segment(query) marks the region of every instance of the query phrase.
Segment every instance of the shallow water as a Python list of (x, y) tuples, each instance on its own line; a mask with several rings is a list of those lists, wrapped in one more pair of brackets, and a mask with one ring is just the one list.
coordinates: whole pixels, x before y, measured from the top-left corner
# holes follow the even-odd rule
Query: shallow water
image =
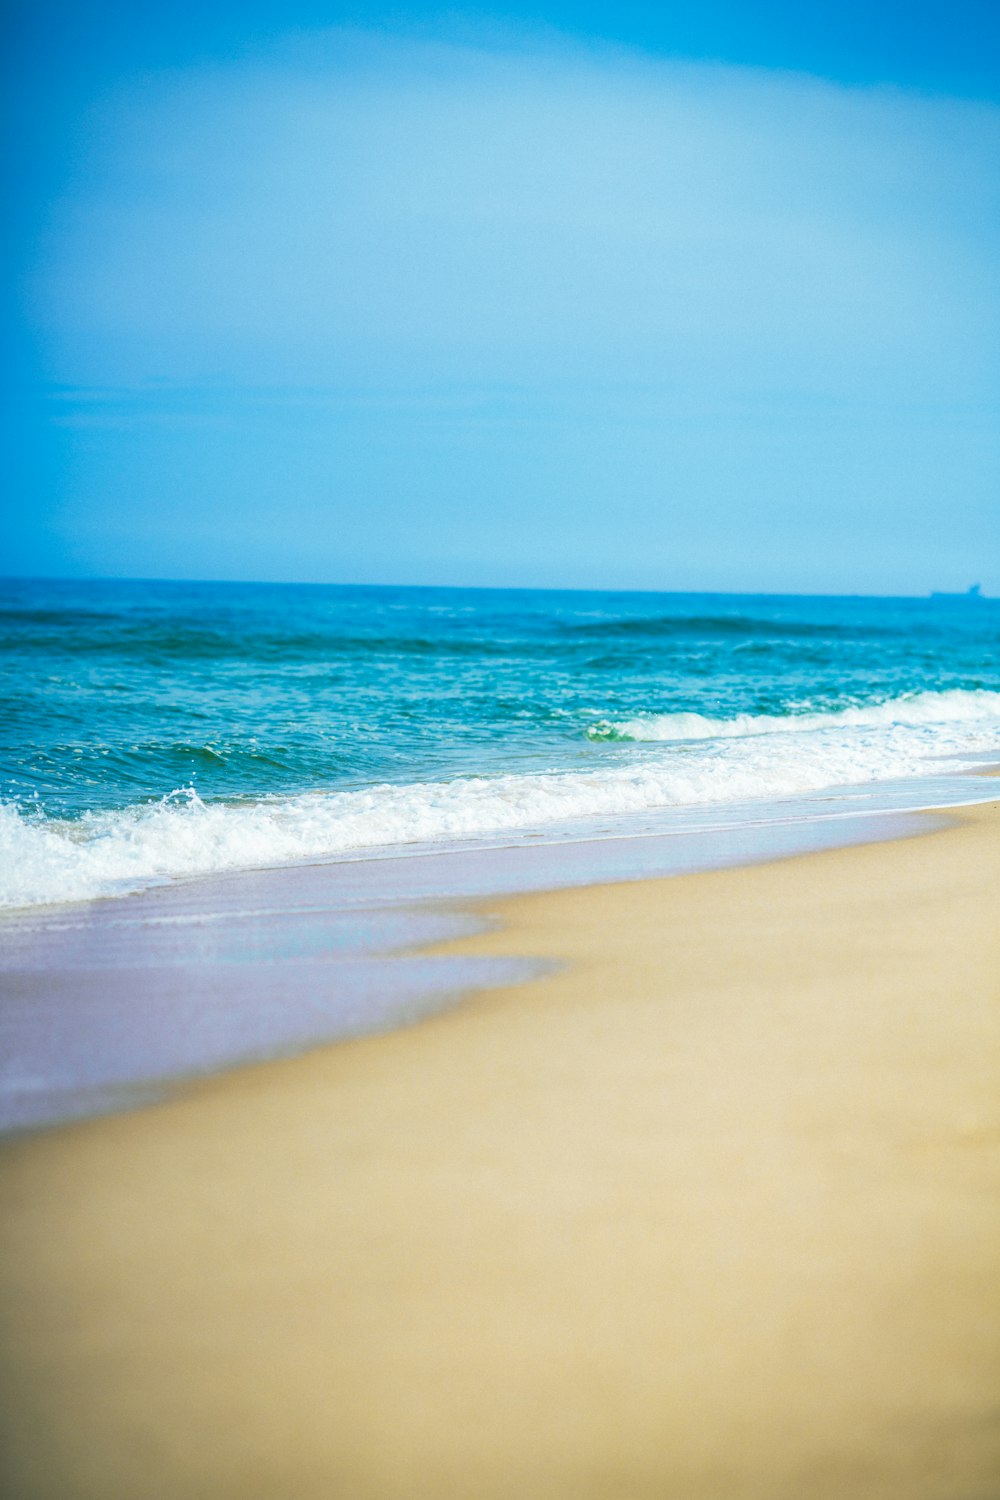
[[(468, 911), (467, 902), (517, 892), (713, 869), (883, 838), (925, 832), (934, 822), (911, 815), (856, 812), (803, 816), (798, 806), (766, 821), (721, 820), (714, 826), (639, 836), (554, 841), (495, 848), (416, 853), (190, 879), (122, 898), (8, 912), (0, 918), (0, 1131), (34, 1128), (149, 1102), (186, 1079), (416, 1022), (477, 990), (526, 979), (541, 967), (536, 956), (518, 962), (430, 955), (412, 950), (476, 930), (481, 919)], [(983, 778), (963, 778), (965, 794), (986, 800), (992, 788)], [(940, 784), (952, 796), (964, 788), (954, 778)]]

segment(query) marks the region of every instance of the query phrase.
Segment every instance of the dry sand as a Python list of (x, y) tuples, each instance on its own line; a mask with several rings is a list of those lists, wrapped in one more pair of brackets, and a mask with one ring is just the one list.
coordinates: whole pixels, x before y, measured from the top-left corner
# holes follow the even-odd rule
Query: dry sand
[(491, 902), (503, 927), (463, 945), (477, 952), (536, 954), (566, 961), (563, 970), (520, 988), (484, 995), (416, 1028), (216, 1079), (162, 1106), (9, 1144), (1, 1154), (6, 1491), (20, 1500), (446, 1500), (990, 1500), (1000, 1494), (1000, 803), (918, 839), (811, 855), (757, 868)]

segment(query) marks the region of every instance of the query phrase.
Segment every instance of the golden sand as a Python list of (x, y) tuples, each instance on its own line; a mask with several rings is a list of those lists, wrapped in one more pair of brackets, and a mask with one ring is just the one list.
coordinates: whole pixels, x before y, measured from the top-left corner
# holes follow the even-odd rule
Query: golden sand
[(490, 902), (502, 925), (464, 949), (563, 960), (555, 975), (478, 998), (415, 1028), (219, 1078), (157, 1107), (8, 1144), (0, 1155), (6, 1491), (20, 1500), (695, 1500), (992, 1500), (1000, 1482), (1000, 803), (917, 839), (800, 857), (762, 867)]

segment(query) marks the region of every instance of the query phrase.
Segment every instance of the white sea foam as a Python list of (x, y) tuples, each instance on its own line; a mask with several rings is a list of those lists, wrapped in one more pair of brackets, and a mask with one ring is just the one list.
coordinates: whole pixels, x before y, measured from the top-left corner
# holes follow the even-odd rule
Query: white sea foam
[(807, 711), (782, 715), (739, 715), (724, 719), (708, 717), (695, 713), (674, 713), (658, 715), (642, 715), (619, 721), (600, 720), (589, 728), (590, 738), (644, 741), (680, 741), (741, 737), (780, 733), (795, 733), (842, 728), (901, 726), (930, 726), (942, 731), (946, 726), (1000, 722), (1000, 692), (956, 689), (938, 692), (928, 691), (879, 703), (820, 713)]
[(940, 769), (940, 757), (1000, 752), (1000, 693), (949, 691), (834, 712), (717, 720), (687, 713), (634, 719), (598, 731), (601, 737), (663, 742), (610, 754), (600, 768), (370, 787), (362, 791), (320, 792), (236, 804), (204, 803), (191, 790), (118, 812), (91, 813), (76, 821), (46, 820), (0, 804), (0, 905), (19, 906), (118, 894), (173, 877), (282, 864), (368, 848), (512, 833), (599, 815), (607, 819), (662, 808), (732, 803), (929, 774)]

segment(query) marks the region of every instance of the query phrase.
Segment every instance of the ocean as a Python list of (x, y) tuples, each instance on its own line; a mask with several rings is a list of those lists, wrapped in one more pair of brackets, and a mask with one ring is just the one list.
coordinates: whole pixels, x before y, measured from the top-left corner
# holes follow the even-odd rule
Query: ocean
[(789, 814), (799, 805), (837, 811), (940, 805), (940, 776), (965, 773), (1000, 755), (1000, 602), (983, 599), (894, 599), (153, 582), (7, 580), (0, 586), (0, 905), (18, 907), (121, 895), (181, 877), (386, 853), (644, 833)]

